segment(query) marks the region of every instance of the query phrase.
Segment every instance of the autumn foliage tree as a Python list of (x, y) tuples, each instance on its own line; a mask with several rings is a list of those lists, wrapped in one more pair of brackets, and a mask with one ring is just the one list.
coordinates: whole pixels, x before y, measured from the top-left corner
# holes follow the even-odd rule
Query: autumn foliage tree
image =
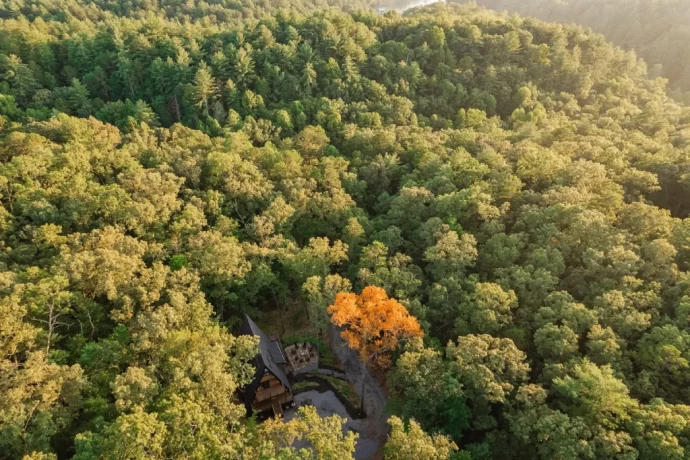
[(388, 297), (385, 290), (376, 286), (369, 286), (363, 289), (361, 295), (341, 292), (336, 297), (334, 304), (328, 307), (328, 311), (331, 316), (331, 320), (336, 326), (345, 327), (340, 336), (348, 343), (350, 348), (357, 350), (362, 361), (369, 366), (375, 366), (385, 369), (391, 365), (389, 354), (402, 342), (415, 337), (422, 337), (423, 333), (416, 318), (410, 314), (404, 306), (396, 300)]
[[(334, 304), (328, 307), (328, 312), (331, 316), (331, 321), (337, 326), (345, 328), (340, 334), (350, 348), (356, 350), (365, 366), (386, 369), (390, 366), (391, 362), (389, 354), (402, 342), (415, 337), (422, 337), (423, 333), (416, 318), (410, 314), (404, 306), (396, 300), (388, 297), (385, 290), (376, 286), (366, 286), (360, 295), (352, 293), (341, 292), (336, 295)], [(365, 375), (362, 374), (360, 396), (364, 394)], [(360, 410), (364, 409), (362, 396)]]

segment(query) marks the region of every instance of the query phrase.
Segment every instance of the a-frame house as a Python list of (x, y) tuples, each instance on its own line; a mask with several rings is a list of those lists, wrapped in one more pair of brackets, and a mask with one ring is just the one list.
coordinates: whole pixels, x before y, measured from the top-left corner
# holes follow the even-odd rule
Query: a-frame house
[(248, 414), (272, 410), (277, 415), (282, 415), (282, 406), (293, 402), (293, 396), (291, 388), (286, 372), (288, 365), (282, 346), (277, 338), (269, 338), (246, 314), (240, 330), (240, 335), (251, 335), (259, 337), (259, 352), (251, 363), (257, 368), (253, 381), (244, 387), (241, 391)]

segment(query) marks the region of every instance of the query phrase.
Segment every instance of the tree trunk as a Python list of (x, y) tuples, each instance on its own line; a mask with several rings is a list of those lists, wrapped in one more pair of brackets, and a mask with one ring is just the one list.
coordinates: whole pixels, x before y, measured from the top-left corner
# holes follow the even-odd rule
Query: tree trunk
[(283, 316), (282, 308), (281, 308), (276, 295), (275, 296), (275, 292), (273, 292), (274, 301), (279, 312), (281, 324), (281, 328), (284, 337), (286, 331), (285, 328)]
[(181, 117), (179, 104), (177, 96), (177, 94), (175, 94), (174, 97), (175, 105), (177, 120), (178, 124), (181, 120)]
[(366, 368), (365, 366), (362, 375), (360, 391), (360, 410), (361, 414), (365, 414), (364, 405), (364, 394), (365, 384), (366, 372)]

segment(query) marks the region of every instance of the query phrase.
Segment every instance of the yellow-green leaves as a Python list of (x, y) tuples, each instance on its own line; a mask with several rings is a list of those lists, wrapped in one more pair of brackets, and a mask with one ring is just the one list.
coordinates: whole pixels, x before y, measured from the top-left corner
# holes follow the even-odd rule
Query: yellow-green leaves
[(391, 417), (388, 421), (392, 428), (391, 434), (385, 448), (385, 458), (392, 460), (448, 460), (457, 449), (457, 445), (448, 438), (442, 435), (430, 435), (424, 432), (418, 423), (412, 418), (407, 425), (398, 417)]

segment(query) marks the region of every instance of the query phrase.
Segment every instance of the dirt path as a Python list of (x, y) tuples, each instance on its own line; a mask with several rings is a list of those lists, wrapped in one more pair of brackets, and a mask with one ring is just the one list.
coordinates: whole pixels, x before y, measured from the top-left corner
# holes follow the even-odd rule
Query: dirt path
[[(329, 375), (348, 381), (363, 400), (366, 416), (362, 418), (353, 416), (334, 392), (331, 385), (316, 376), (299, 376), (300, 381), (314, 381), (319, 387), (295, 393), (296, 408), (285, 411), (285, 420), (289, 421), (297, 413), (295, 409), (303, 405), (313, 405), (321, 417), (325, 417), (336, 414), (348, 420), (343, 430), (355, 432), (359, 435), (354, 454), (355, 460), (369, 460), (382, 458), (381, 451), (383, 446), (387, 439), (389, 428), (385, 411), (387, 397), (385, 392), (376, 378), (362, 363), (356, 353), (349, 348), (341, 338), (338, 330), (333, 327), (331, 331), (332, 348), (338, 358), (342, 362), (344, 372), (320, 369), (315, 374)], [(308, 447), (308, 442), (299, 442), (293, 447)], [(362, 379), (364, 379), (364, 395), (360, 394)], [(358, 408), (350, 408), (350, 412), (355, 413), (359, 412)]]
[(338, 378), (338, 379), (347, 380), (347, 377), (345, 373), (340, 371), (331, 369), (327, 369), (319, 367), (320, 368), (315, 369), (313, 373), (321, 374)]
[[(375, 458), (382, 445), (377, 431), (372, 432), (370, 423), (368, 418), (360, 419), (354, 419), (348, 413), (345, 407), (331, 390), (323, 392), (316, 390), (308, 390), (295, 395), (296, 408), (285, 412), (285, 420), (288, 421), (294, 417), (297, 408), (304, 405), (310, 405), (314, 406), (321, 417), (326, 417), (336, 414), (347, 419), (344, 430), (358, 433), (358, 438), (355, 449), (354, 456), (355, 460), (370, 460)], [(304, 440), (293, 445), (293, 447), (300, 448), (308, 447), (309, 443)]]
[[(387, 398), (386, 393), (377, 380), (360, 360), (356, 352), (350, 349), (340, 336), (339, 331), (331, 325), (331, 337), (333, 350), (342, 363), (346, 378), (364, 401), (364, 407), (367, 417), (361, 420), (363, 424), (361, 428), (365, 430), (371, 442), (377, 444), (376, 453), (386, 441), (389, 429), (385, 409)], [(369, 460), (375, 456), (360, 456), (357, 451), (354, 456), (358, 460)], [(360, 394), (362, 378), (364, 378), (364, 395)], [(369, 450), (369, 454), (373, 453)]]

